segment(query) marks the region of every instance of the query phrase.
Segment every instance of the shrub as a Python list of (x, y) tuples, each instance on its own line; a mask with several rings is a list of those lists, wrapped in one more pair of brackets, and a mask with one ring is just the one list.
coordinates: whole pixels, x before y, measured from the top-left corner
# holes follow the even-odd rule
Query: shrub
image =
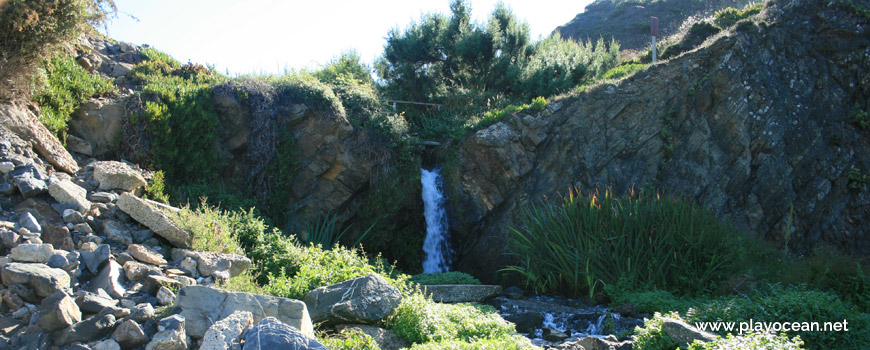
[(574, 296), (586, 293), (591, 297), (595, 295), (597, 287), (616, 283), (623, 277), (633, 286), (696, 294), (711, 290), (733, 270), (732, 263), (736, 260), (739, 232), (704, 209), (686, 200), (668, 196), (650, 196), (634, 192), (619, 198), (609, 191), (582, 196), (572, 191), (558, 203), (545, 202), (524, 208), (522, 212), (522, 227), (512, 229), (509, 244), (510, 252), (520, 264), (505, 269), (520, 274), (536, 292), (552, 292)]
[(618, 79), (629, 75), (638, 71), (644, 70), (649, 66), (646, 64), (633, 64), (624, 64), (613, 68), (604, 73), (602, 76), (603, 79)]
[(145, 194), (143, 197), (147, 199), (151, 199), (165, 204), (169, 204), (169, 196), (165, 192), (165, 184), (164, 173), (161, 171), (156, 171), (149, 180), (147, 185), (145, 187)]
[(854, 109), (849, 112), (849, 116), (853, 123), (857, 126), (862, 130), (866, 130), (870, 129), (870, 113), (860, 110), (857, 105)]
[(443, 273), (425, 273), (412, 276), (409, 281), (415, 283), (423, 285), (453, 284), (458, 285), (463, 284), (480, 285), (481, 283), (478, 279), (466, 273), (460, 272), (447, 272)]
[(634, 335), (632, 336), (635, 342), (634, 346), (639, 349), (650, 350), (672, 350), (677, 348), (678, 344), (672, 339), (662, 330), (662, 326), (664, 319), (671, 318), (679, 318), (679, 313), (673, 312), (663, 315), (657, 311), (652, 319), (645, 319), (643, 327), (636, 327)]
[(85, 31), (90, 30), (91, 26), (102, 22), (106, 15), (116, 10), (113, 0), (63, 0), (59, 1), (43, 0), (24, 1), (20, 0), (3, 1), (0, 16), (0, 59), (4, 63), (0, 68), (0, 100), (6, 100), (28, 96), (29, 91), (28, 86), (38, 61), (43, 58), (50, 57), (56, 53), (58, 47), (76, 38)]
[(758, 4), (751, 5), (739, 10), (731, 7), (716, 11), (714, 21), (716, 25), (722, 28), (727, 28), (735, 24), (739, 21), (761, 12), (762, 4)]
[(528, 339), (519, 335), (513, 335), (509, 336), (500, 336), (492, 338), (475, 339), (469, 342), (465, 342), (456, 340), (451, 340), (418, 344), (413, 345), (409, 350), (442, 350), (446, 349), (455, 350), (477, 350), (481, 349), (504, 350), (531, 350), (539, 348), (532, 345)]
[(509, 337), (516, 333), (513, 324), (502, 319), (492, 307), (466, 304), (437, 304), (420, 293), (416, 292), (405, 296), (396, 311), (385, 319), (384, 323), (386, 327), (393, 330), (397, 335), (410, 342), (420, 344), (430, 342), (455, 341), (468, 342), (477, 340)]
[(219, 208), (210, 206), (203, 204), (193, 211), (189, 207), (185, 207), (180, 211), (174, 214), (174, 220), (181, 228), (191, 232), (193, 238), (192, 245), (192, 249), (198, 251), (207, 251), (243, 255), (245, 254), (234, 235), (235, 228), (230, 216), (223, 213)]
[(59, 53), (43, 61), (42, 70), (44, 74), (40, 75), (36, 82), (37, 88), (33, 99), (40, 107), (41, 114), (39, 118), (42, 123), (62, 140), (72, 114), (79, 106), (89, 98), (107, 94), (115, 91), (115, 87), (111, 79), (101, 77), (98, 73), (89, 73), (77, 63), (73, 57), (67, 54)]
[(684, 312), (690, 308), (693, 304), (693, 300), (688, 300), (676, 297), (672, 294), (666, 291), (659, 290), (647, 291), (635, 291), (618, 293), (610, 289), (606, 288), (607, 293), (611, 296), (611, 305), (617, 306), (621, 305), (630, 304), (639, 312), (649, 313), (658, 312)]
[(790, 340), (787, 336), (781, 334), (779, 335), (768, 333), (761, 333), (751, 332), (744, 335), (737, 336), (730, 334), (725, 337), (712, 342), (703, 343), (705, 342), (696, 341), (689, 345), (688, 350), (720, 350), (743, 349), (787, 350), (798, 350), (803, 349), (803, 343), (798, 336)]
[(381, 349), (377, 342), (370, 336), (358, 330), (350, 329), (344, 329), (337, 335), (328, 337), (320, 338), (321, 343), (331, 350), (379, 350)]

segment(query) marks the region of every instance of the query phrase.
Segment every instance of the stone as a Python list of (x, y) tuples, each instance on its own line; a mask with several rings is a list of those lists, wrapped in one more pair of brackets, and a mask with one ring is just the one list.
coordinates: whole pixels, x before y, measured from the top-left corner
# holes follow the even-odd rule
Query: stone
[(7, 182), (0, 182), (0, 194), (1, 194), (9, 196), (13, 195), (15, 192), (16, 187), (12, 184)]
[(108, 339), (96, 342), (90, 344), (90, 347), (94, 350), (121, 350), (121, 346), (113, 339)]
[(101, 314), (74, 324), (61, 332), (55, 338), (55, 343), (59, 345), (67, 345), (76, 342), (85, 342), (96, 339), (99, 339), (109, 334), (116, 322), (116, 317), (111, 314)]
[(548, 341), (555, 342), (559, 342), (563, 341), (569, 337), (567, 334), (559, 330), (545, 327), (543, 330), (543, 338)]
[(104, 190), (108, 190), (117, 189), (129, 192), (145, 186), (146, 182), (140, 173), (124, 163), (115, 161), (102, 161), (94, 163), (93, 178), (99, 182), (99, 189)]
[(24, 212), (19, 219), (19, 223), (22, 227), (27, 229), (31, 232), (41, 232), (42, 229), (39, 223), (33, 215), (29, 212)]
[(118, 308), (118, 301), (116, 300), (104, 297), (97, 294), (84, 291), (79, 291), (75, 301), (81, 311), (85, 313), (96, 314), (106, 310), (113, 310)]
[(502, 293), (502, 287), (498, 285), (428, 285), (424, 287), (424, 292), (432, 297), (433, 301), (448, 303), (481, 303), (491, 298), (498, 296)]
[(51, 244), (21, 244), (11, 249), (11, 256), (14, 262), (24, 262), (47, 263), (52, 255), (55, 253)]
[(85, 102), (76, 110), (68, 124), (70, 134), (80, 138), (91, 146), (93, 156), (101, 159), (113, 151), (120, 140), (123, 122), (129, 113), (126, 111), (127, 95), (119, 98), (107, 98), (91, 99)]
[(186, 257), (181, 260), (178, 264), (179, 269), (183, 271), (184, 273), (189, 275), (194, 278), (200, 277), (200, 275), (197, 268), (197, 264), (196, 260), (190, 257)]
[(190, 246), (192, 239), (191, 233), (180, 228), (169, 218), (169, 216), (158, 209), (151, 206), (147, 202), (128, 193), (124, 193), (117, 202), (118, 208), (132, 217), (133, 219), (147, 227), (157, 234), (166, 239), (174, 245), (185, 248)]
[(39, 325), (46, 331), (51, 332), (65, 328), (82, 320), (82, 314), (77, 305), (69, 295), (62, 291), (59, 291), (42, 300), (38, 314), (39, 316)]
[(392, 330), (385, 329), (380, 327), (368, 325), (337, 325), (336, 330), (340, 332), (346, 329), (348, 330), (361, 332), (372, 337), (379, 346), (381, 350), (398, 350), (411, 347), (409, 343), (395, 334)]
[(67, 209), (63, 211), (62, 218), (65, 223), (78, 224), (84, 222), (84, 218), (81, 213), (73, 209)]
[(103, 221), (103, 233), (106, 237), (108, 241), (119, 243), (123, 245), (129, 245), (133, 243), (133, 239), (129, 231), (128, 227), (120, 222), (112, 220)]
[(515, 286), (512, 286), (505, 289), (502, 294), (507, 298), (516, 300), (524, 298), (524, 296), (525, 292), (520, 288)]
[(160, 286), (157, 292), (156, 297), (160, 305), (172, 305), (176, 299), (176, 295), (168, 288), (164, 286)]
[(537, 329), (541, 329), (545, 316), (539, 312), (529, 311), (504, 316), (504, 319), (515, 324), (517, 332), (531, 334)]
[(7, 335), (15, 334), (25, 326), (18, 320), (13, 317), (9, 316), (0, 317), (0, 334)]
[(0, 162), (0, 173), (4, 174), (4, 175), (14, 170), (15, 166), (13, 163), (9, 162)]
[(15, 137), (29, 142), (28, 152), (31, 148), (50, 164), (62, 171), (72, 174), (78, 172), (78, 166), (75, 160), (66, 150), (53, 132), (49, 131), (30, 108), (25, 103), (7, 103), (0, 108), (0, 125), (10, 137)]
[(111, 335), (111, 339), (118, 343), (122, 349), (132, 349), (147, 344), (151, 338), (147, 337), (139, 324), (133, 320), (127, 320), (119, 323), (115, 328)]
[(102, 269), (98, 275), (91, 280), (91, 290), (94, 291), (97, 289), (103, 289), (113, 298), (119, 299), (124, 297), (126, 290), (122, 282), (123, 269), (116, 261), (110, 259), (106, 265)]
[(73, 251), (75, 248), (69, 229), (65, 226), (46, 225), (42, 234), (41, 237), (44, 243), (50, 244), (55, 249), (69, 251)]
[(159, 272), (159, 268), (151, 266), (134, 261), (129, 261), (124, 263), (123, 267), (126, 277), (131, 281), (138, 281), (143, 280), (147, 276), (149, 272), (154, 271)]
[(24, 305), (24, 300), (19, 296), (15, 293), (7, 289), (2, 291), (2, 299), (5, 305), (11, 310), (17, 310), (21, 309)]
[(153, 233), (152, 231), (148, 229), (143, 229), (145, 230), (133, 230), (132, 234), (134, 241), (138, 243), (142, 243), (148, 240), (153, 237)]
[(297, 328), (305, 335), (314, 338), (313, 327), (305, 304), (301, 301), (278, 297), (237, 292), (224, 291), (202, 286), (186, 286), (179, 291), (176, 301), (175, 306), (186, 319), (186, 330), (189, 335), (196, 338), (201, 338), (213, 323), (230, 315), (237, 311), (247, 311), (252, 313), (254, 322), (261, 320), (266, 317), (271, 316)]
[(235, 254), (228, 254), (212, 252), (196, 252), (195, 257), (197, 260), (197, 266), (199, 273), (203, 276), (212, 276), (217, 271), (228, 271), (231, 278), (237, 276), (246, 270), (251, 268), (252, 264), (250, 258)]
[(8, 287), (8, 291), (20, 297), (25, 301), (31, 303), (38, 304), (41, 298), (38, 297), (32, 289), (24, 285), (20, 284), (13, 284)]
[(91, 251), (87, 251), (86, 249), (80, 249), (79, 252), (81, 261), (83, 262), (85, 266), (90, 272), (95, 274), (100, 271), (100, 267), (104, 262), (108, 260), (111, 252), (111, 248), (107, 245), (103, 244), (98, 246), (95, 250)]
[(189, 338), (186, 332), (185, 327), (186, 321), (184, 317), (179, 315), (174, 315), (160, 320), (158, 324), (158, 332), (146, 346), (146, 350), (187, 350), (187, 346)]
[(551, 348), (555, 350), (574, 350), (578, 349), (591, 350), (631, 350), (633, 347), (633, 341), (618, 341), (614, 336), (612, 340), (594, 336), (589, 336), (576, 341), (569, 341)]
[(701, 330), (694, 326), (682, 320), (669, 318), (663, 319), (662, 329), (667, 335), (681, 346), (685, 346), (691, 343), (695, 340), (699, 340), (705, 342), (710, 342), (716, 339), (717, 335), (712, 333)]
[(48, 191), (51, 196), (60, 203), (72, 205), (80, 212), (85, 212), (89, 210), (91, 206), (91, 202), (87, 198), (87, 192), (85, 189), (69, 180), (64, 180), (60, 181), (53, 181), (48, 187)]
[(48, 267), (47, 265), (35, 263), (9, 263), (1, 267), (3, 284), (8, 286), (17, 283), (26, 285), (33, 289), (36, 294), (41, 297), (47, 297), (58, 291), (67, 291), (71, 286), (70, 276), (64, 270)]
[(76, 224), (74, 225), (73, 230), (76, 232), (84, 234), (93, 234), (94, 232), (90, 225), (85, 222), (81, 222), (83, 223)]
[(142, 262), (158, 266), (164, 266), (168, 263), (163, 256), (159, 253), (144, 246), (140, 244), (132, 244), (127, 247), (127, 252), (134, 258)]
[(6, 248), (13, 248), (18, 245), (19, 238), (20, 238), (19, 234), (13, 231), (5, 230), (0, 230), (0, 243)]
[(102, 203), (111, 203), (116, 201), (120, 197), (116, 194), (111, 192), (104, 192), (98, 191), (90, 194), (88, 198), (92, 201)]
[(143, 303), (133, 306), (131, 310), (130, 318), (136, 321), (141, 323), (151, 319), (155, 317), (155, 310), (150, 303)]
[(388, 284), (382, 277), (376, 274), (370, 275), (323, 287), (318, 288), (308, 293), (304, 298), (313, 322), (326, 324), (353, 323), (374, 323), (391, 314), (398, 306), (402, 299), (401, 294), (397, 288)]
[(198, 350), (216, 350), (241, 349), (241, 336), (247, 329), (253, 325), (253, 317), (251, 313), (247, 311), (238, 311), (218, 321), (208, 329), (202, 339), (202, 344)]
[(43, 194), (48, 191), (48, 187), (45, 181), (34, 177), (29, 175), (24, 175), (22, 176), (18, 176), (13, 178), (14, 183), (17, 188), (24, 198), (28, 198)]
[(262, 320), (244, 334), (245, 344), (243, 350), (273, 349), (278, 350), (302, 350), (306, 349), (315, 350), (327, 350), (327, 348), (308, 335), (304, 334), (294, 327), (283, 323), (277, 319), (272, 317), (267, 317)]
[(68, 150), (74, 152), (82, 154), (88, 156), (94, 156), (93, 146), (86, 141), (74, 135), (67, 135), (66, 142), (66, 146)]

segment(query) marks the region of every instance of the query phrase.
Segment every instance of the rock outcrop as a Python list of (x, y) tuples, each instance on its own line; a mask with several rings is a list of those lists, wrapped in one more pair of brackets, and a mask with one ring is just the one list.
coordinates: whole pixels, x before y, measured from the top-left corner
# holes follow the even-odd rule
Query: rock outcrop
[(496, 271), (507, 264), (506, 247), (508, 228), (519, 224), (520, 208), (546, 197), (553, 198), (575, 186), (584, 192), (611, 185), (617, 194), (644, 187), (694, 199), (743, 230), (770, 240), (784, 241), (794, 253), (809, 253), (817, 244), (828, 244), (850, 253), (865, 255), (870, 251), (870, 206), (870, 192), (850, 187), (849, 171), (870, 172), (867, 134), (849, 120), (849, 112), (856, 107), (866, 111), (870, 88), (870, 28), (862, 18), (838, 6), (805, 1), (774, 1), (764, 10), (762, 22), (745, 21), (701, 48), (651, 67), (617, 83), (605, 82), (580, 93), (553, 100), (543, 113), (513, 115), (468, 137), (460, 144), (461, 179), (457, 206), (463, 209), (453, 214), (459, 269), (480, 277), (494, 276)]

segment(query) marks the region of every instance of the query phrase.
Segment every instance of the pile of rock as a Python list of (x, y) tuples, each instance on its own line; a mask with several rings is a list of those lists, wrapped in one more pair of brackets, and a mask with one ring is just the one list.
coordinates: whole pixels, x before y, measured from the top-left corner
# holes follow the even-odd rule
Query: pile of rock
[(344, 328), (364, 329), (390, 349), (404, 346), (392, 332), (365, 324), (372, 324), (392, 313), (401, 300), (401, 293), (379, 276), (372, 275), (314, 290), (302, 301), (212, 288), (252, 267), (251, 261), (244, 256), (189, 250), (193, 235), (174, 223), (170, 214), (178, 209), (138, 197), (146, 183), (141, 170), (130, 164), (113, 161), (92, 161), (73, 175), (56, 172), (52, 166), (31, 154), (6, 157), (4, 144), (0, 143), (0, 286), (0, 348), (29, 349), (260, 349), (286, 347), (302, 349), (324, 349), (315, 339), (312, 321)]

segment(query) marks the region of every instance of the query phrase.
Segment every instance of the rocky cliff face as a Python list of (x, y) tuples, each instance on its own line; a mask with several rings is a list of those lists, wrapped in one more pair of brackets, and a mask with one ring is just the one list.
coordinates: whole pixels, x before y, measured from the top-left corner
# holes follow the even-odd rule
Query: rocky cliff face
[(623, 81), (601, 84), (581, 93), (555, 100), (546, 111), (533, 115), (515, 115), (474, 134), (459, 145), (462, 176), (459, 186), (461, 210), (454, 214), (459, 268), (479, 276), (490, 276), (509, 261), (505, 241), (509, 227), (518, 223), (520, 207), (564, 192), (573, 185), (585, 191), (610, 185), (619, 193), (633, 188), (652, 188), (694, 199), (745, 231), (770, 240), (786, 241), (792, 251), (807, 254), (816, 244), (829, 244), (847, 252), (865, 256), (870, 250), (870, 192), (850, 189), (848, 173), (855, 167), (864, 173), (870, 172), (869, 134), (853, 124), (848, 115), (855, 106), (866, 111), (870, 88), (870, 21), (848, 9), (813, 0), (770, 2), (757, 22), (746, 21), (699, 49), (654, 66)]
[(649, 48), (651, 44), (650, 31), (650, 17), (658, 17), (660, 21), (660, 39), (677, 33), (686, 19), (690, 17), (702, 17), (711, 15), (717, 10), (728, 7), (741, 8), (751, 1), (744, 0), (709, 0), (705, 1), (685, 0), (641, 1), (599, 0), (587, 6), (584, 12), (579, 14), (572, 20), (557, 29), (564, 38), (571, 38), (577, 40), (596, 40), (600, 37), (608, 40), (612, 37), (620, 43), (622, 49), (636, 49)]

